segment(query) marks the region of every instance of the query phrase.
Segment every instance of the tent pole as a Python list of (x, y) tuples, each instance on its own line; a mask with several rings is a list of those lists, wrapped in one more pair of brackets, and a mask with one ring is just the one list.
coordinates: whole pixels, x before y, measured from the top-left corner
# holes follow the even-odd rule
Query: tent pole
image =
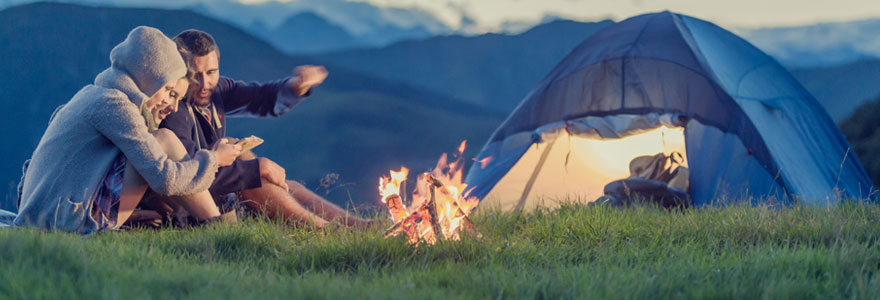
[(544, 164), (549, 156), (551, 149), (558, 139), (558, 138), (549, 143), (543, 152), (526, 185), (524, 189), (520, 199), (514, 211), (521, 211), (524, 207), (525, 203), (538, 175)]

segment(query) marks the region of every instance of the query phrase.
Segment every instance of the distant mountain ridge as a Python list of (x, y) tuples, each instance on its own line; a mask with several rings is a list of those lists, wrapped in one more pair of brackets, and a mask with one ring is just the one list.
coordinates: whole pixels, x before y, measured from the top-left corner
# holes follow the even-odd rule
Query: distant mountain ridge
[(544, 24), (517, 35), (488, 34), (470, 37), (454, 35), (437, 37), (418, 41), (404, 41), (379, 49), (363, 49), (338, 52), (313, 56), (315, 60), (341, 65), (386, 79), (404, 82), (440, 93), (445, 93), (483, 107), (504, 113), (508, 112), (566, 55), (577, 45), (592, 34), (613, 23), (609, 21), (588, 23), (560, 20)]
[(288, 54), (308, 54), (319, 53), (331, 50), (339, 50), (350, 49), (367, 46), (368, 44), (353, 36), (343, 28), (311, 12), (304, 12), (289, 17), (284, 23), (273, 29), (266, 28), (264, 24), (250, 26), (251, 31), (272, 44), (282, 51)]
[[(421, 39), (440, 34), (450, 33), (452, 30), (432, 13), (420, 9), (379, 6), (364, 1), (332, 0), (264, 1), (245, 3), (236, 0), (186, 0), (164, 1), (100, 0), (48, 0), (54, 3), (68, 3), (100, 7), (147, 8), (189, 10), (221, 20), (258, 36), (265, 36), (277, 31), (285, 32), (306, 30), (305, 34), (312, 30), (319, 31), (330, 30), (323, 28), (301, 28), (285, 26), (285, 21), (301, 13), (310, 13), (355, 37), (359, 47), (380, 47), (396, 41), (410, 39)], [(334, 48), (333, 44), (314, 43), (306, 49), (296, 48), (299, 43), (287, 43), (285, 38), (268, 40), (279, 49), (295, 49), (287, 54), (297, 53), (312, 53), (315, 49), (324, 50), (339, 50), (348, 48)], [(47, 0), (0, 0), (0, 10), (13, 6), (39, 2)]]
[(820, 23), (803, 26), (781, 27), (735, 30), (740, 35), (790, 68), (825, 67), (851, 63), (861, 59), (880, 58), (880, 18), (846, 22)]
[[(352, 198), (357, 205), (376, 202), (375, 181), (389, 169), (405, 165), (415, 170), (426, 170), (431, 167), (440, 153), (454, 147), (463, 139), (482, 142), (504, 117), (445, 96), (396, 82), (381, 79), (327, 64), (330, 75), (325, 83), (315, 89), (312, 96), (283, 117), (269, 120), (229, 119), (229, 136), (258, 135), (267, 141), (255, 151), (285, 166), (291, 179), (304, 180), (311, 188), (320, 187), (317, 182), (326, 174), (339, 173), (339, 183), (349, 184), (328, 186), (322, 191), (340, 204)], [(188, 11), (94, 7), (64, 4), (39, 3), (8, 8), (0, 12), (0, 58), (0, 80), (0, 107), (10, 113), (0, 120), (0, 134), (15, 142), (0, 149), (0, 180), (5, 188), (6, 197), (0, 200), (0, 208), (11, 209), (22, 163), (31, 154), (47, 125), (49, 116), (56, 106), (65, 102), (80, 88), (92, 82), (95, 76), (109, 65), (109, 52), (114, 45), (123, 40), (128, 31), (138, 25), (154, 26), (171, 35), (188, 28), (198, 28), (213, 34), (222, 51), (221, 74), (243, 80), (266, 80), (289, 75), (294, 66), (316, 62), (308, 58), (286, 56), (264, 42), (235, 27)]]

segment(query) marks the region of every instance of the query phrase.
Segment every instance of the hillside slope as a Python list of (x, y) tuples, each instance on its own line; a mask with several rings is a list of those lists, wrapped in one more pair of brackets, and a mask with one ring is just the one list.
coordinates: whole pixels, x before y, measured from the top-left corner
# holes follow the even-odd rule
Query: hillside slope
[(839, 127), (849, 141), (855, 153), (862, 163), (875, 186), (880, 182), (880, 151), (876, 151), (880, 146), (880, 117), (880, 98), (876, 98), (859, 106), (852, 115), (841, 122)]
[(864, 59), (837, 66), (796, 69), (790, 71), (823, 105), (835, 121), (840, 122), (852, 114), (857, 107), (880, 96), (880, 59)]

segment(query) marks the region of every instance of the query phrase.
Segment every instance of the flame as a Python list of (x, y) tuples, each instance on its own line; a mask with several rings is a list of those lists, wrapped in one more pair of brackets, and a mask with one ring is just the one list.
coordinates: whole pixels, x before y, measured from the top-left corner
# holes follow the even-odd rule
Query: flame
[(391, 171), (389, 177), (384, 176), (379, 179), (379, 191), (382, 198), (382, 202), (388, 206), (391, 217), (394, 222), (399, 222), (408, 216), (406, 209), (400, 197), (400, 189), (402, 182), (406, 180), (409, 171), (410, 170), (402, 166), (400, 171)]
[(408, 236), (410, 244), (422, 241), (433, 245), (438, 239), (453, 240), (458, 240), (462, 230), (474, 232), (477, 237), (481, 236), (467, 217), (479, 202), (479, 198), (467, 196), (471, 190), (462, 181), (462, 170), (464, 165), (460, 154), (464, 152), (466, 141), (462, 141), (458, 149), (457, 159), (449, 163), (446, 154), (441, 155), (435, 167), (429, 172), (421, 174), (417, 179), (416, 189), (413, 194), (411, 206), (407, 209), (400, 199), (400, 182), (406, 180), (407, 169), (403, 168), (400, 172), (391, 171), (391, 177), (385, 176), (380, 178), (379, 191), (384, 203), (389, 207), (392, 219), (395, 223), (386, 233), (386, 237), (402, 233)]

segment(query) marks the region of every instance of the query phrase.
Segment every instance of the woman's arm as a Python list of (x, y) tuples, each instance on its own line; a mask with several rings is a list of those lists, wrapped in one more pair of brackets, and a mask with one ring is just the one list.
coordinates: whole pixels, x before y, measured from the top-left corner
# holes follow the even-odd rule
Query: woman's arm
[(179, 162), (169, 159), (156, 139), (149, 133), (144, 121), (136, 106), (122, 94), (118, 93), (109, 97), (104, 101), (100, 101), (88, 115), (89, 122), (101, 133), (120, 149), (130, 163), (146, 181), (151, 188), (158, 193), (165, 195), (187, 195), (207, 190), (213, 181), (218, 167), (218, 161), (214, 154), (209, 151), (203, 150), (197, 151), (193, 157)]

